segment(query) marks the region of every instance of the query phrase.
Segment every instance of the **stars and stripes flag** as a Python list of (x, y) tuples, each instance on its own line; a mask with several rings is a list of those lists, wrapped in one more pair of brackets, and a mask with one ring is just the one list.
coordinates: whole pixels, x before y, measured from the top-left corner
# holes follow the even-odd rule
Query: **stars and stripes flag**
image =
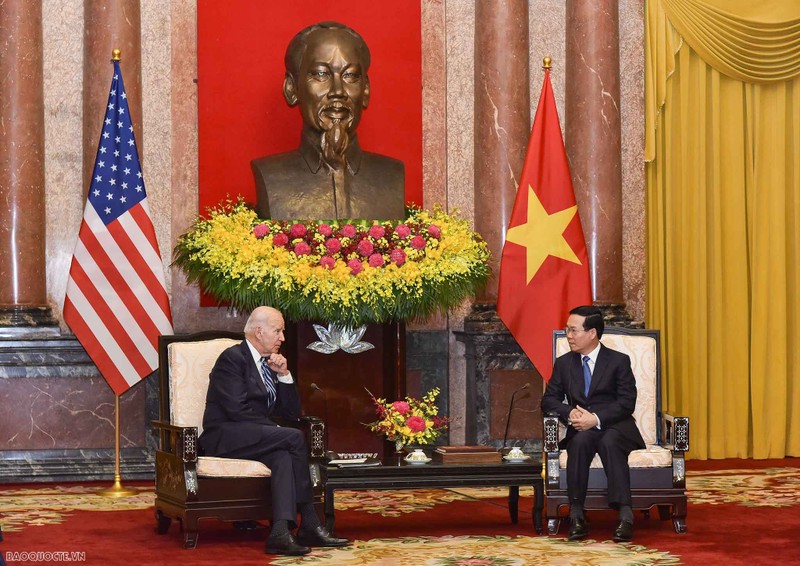
[(157, 341), (159, 335), (172, 333), (171, 313), (166, 290), (163, 266), (147, 202), (146, 192), (119, 62), (115, 59), (113, 77), (87, 201), (70, 270), (64, 309), (64, 318), (116, 395), (120, 395), (154, 371), (158, 366)]
[(552, 372), (552, 331), (558, 328), (563, 328), (570, 310), (578, 306), (592, 304), (592, 296), (588, 256), (582, 229), (548, 69), (546, 69), (544, 82), (536, 113), (526, 156), (501, 258), (497, 310), (500, 317), (540, 374), (548, 382)]

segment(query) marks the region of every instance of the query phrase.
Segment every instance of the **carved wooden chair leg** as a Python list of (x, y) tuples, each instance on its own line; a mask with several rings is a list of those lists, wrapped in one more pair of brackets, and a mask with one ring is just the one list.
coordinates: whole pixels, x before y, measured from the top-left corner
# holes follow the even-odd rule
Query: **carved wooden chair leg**
[(172, 519), (164, 514), (161, 510), (156, 510), (156, 519), (157, 523), (156, 530), (157, 534), (161, 534), (162, 535), (167, 533), (169, 528), (171, 524)]
[(662, 521), (669, 520), (672, 516), (672, 505), (659, 505), (658, 508), (659, 516)]
[(674, 505), (672, 519), (673, 519), (673, 523), (676, 533), (682, 534), (687, 532), (686, 520), (687, 508), (686, 501), (682, 500)]

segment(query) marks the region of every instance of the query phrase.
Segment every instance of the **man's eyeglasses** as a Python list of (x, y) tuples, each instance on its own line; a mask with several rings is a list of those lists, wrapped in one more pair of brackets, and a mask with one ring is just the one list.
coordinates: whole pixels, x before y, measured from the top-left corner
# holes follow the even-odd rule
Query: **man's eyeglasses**
[(564, 330), (566, 334), (575, 334), (587, 331), (581, 328), (565, 327)]

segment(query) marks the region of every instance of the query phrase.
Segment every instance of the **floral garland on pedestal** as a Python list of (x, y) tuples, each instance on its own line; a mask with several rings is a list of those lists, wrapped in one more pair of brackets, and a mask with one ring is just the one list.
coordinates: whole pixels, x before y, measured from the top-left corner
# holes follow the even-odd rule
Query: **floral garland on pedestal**
[(470, 229), (466, 221), (436, 208), (431, 211), (411, 209), (407, 220), (391, 222), (369, 221), (296, 222), (263, 220), (241, 200), (211, 210), (208, 217), (198, 219), (190, 230), (179, 238), (174, 251), (175, 264), (184, 270), (190, 283), (198, 283), (207, 293), (237, 309), (248, 311), (260, 305), (270, 305), (281, 310), (288, 319), (326, 321), (344, 328), (356, 328), (365, 324), (423, 319), (437, 312), (445, 312), (459, 305), (484, 285), (490, 274), (488, 247), (479, 235)]

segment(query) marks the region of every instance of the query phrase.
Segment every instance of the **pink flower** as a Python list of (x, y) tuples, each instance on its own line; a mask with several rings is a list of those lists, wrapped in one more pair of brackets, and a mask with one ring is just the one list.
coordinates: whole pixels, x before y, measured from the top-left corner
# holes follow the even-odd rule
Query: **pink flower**
[(329, 270), (334, 268), (335, 264), (335, 259), (329, 256), (323, 256), (320, 260), (320, 265)]
[(310, 254), (311, 250), (310, 246), (306, 242), (302, 241), (296, 244), (294, 248), (294, 253), (299, 256), (306, 255)]
[(332, 232), (332, 229), (330, 225), (323, 223), (318, 225), (318, 232), (324, 236), (327, 237), (331, 236)]
[(270, 231), (269, 226), (263, 223), (260, 223), (253, 228), (253, 232), (256, 238), (260, 239), (269, 234)]
[(411, 229), (405, 224), (399, 224), (395, 229), (395, 233), (400, 239), (404, 239), (408, 237), (411, 233)]
[(356, 275), (363, 270), (363, 264), (357, 259), (352, 259), (347, 262), (347, 264), (351, 271), (351, 275)]
[(427, 231), (429, 235), (437, 239), (440, 239), (441, 235), (441, 229), (436, 225), (433, 224), (429, 226)]
[(382, 254), (374, 253), (369, 256), (368, 264), (372, 267), (379, 267), (384, 265), (384, 260)]
[(282, 247), (286, 245), (289, 241), (288, 236), (284, 233), (280, 232), (280, 233), (274, 235), (272, 240), (273, 246), (278, 247)]
[(406, 420), (406, 424), (412, 432), (423, 432), (426, 428), (426, 421), (422, 417), (416, 416), (411, 416)]
[(356, 230), (354, 226), (350, 224), (346, 224), (346, 225), (342, 227), (342, 235), (345, 237), (351, 238), (355, 236), (356, 234)]
[(325, 246), (329, 254), (334, 254), (340, 251), (342, 246), (340, 240), (336, 238), (330, 238), (325, 242)]
[(378, 239), (384, 237), (385, 233), (384, 227), (379, 225), (374, 225), (369, 228), (368, 234), (371, 238)]
[(426, 241), (425, 240), (422, 236), (418, 235), (411, 239), (411, 246), (415, 249), (419, 250), (424, 249), (426, 245)]
[(368, 240), (364, 239), (359, 242), (357, 248), (358, 253), (364, 257), (368, 256), (373, 253), (374, 249), (374, 245)]
[(406, 261), (406, 253), (401, 248), (397, 248), (391, 251), (390, 260), (398, 266), (402, 266)]
[(392, 405), (395, 411), (401, 415), (405, 415), (410, 409), (409, 404), (405, 401), (396, 401), (392, 403)]
[(303, 237), (307, 232), (307, 227), (303, 224), (298, 224), (291, 225), (290, 233), (293, 239)]

